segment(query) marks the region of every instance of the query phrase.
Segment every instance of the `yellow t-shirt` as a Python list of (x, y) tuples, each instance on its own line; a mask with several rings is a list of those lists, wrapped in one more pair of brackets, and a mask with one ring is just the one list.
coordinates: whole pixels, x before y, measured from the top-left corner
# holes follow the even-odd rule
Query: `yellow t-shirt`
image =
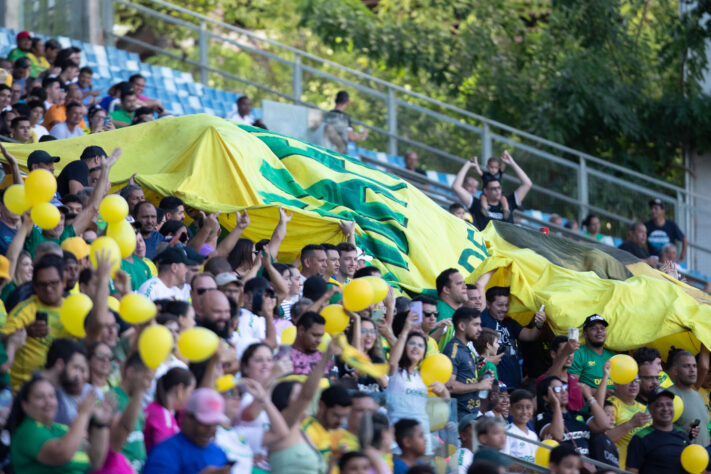
[(358, 450), (358, 442), (356, 438), (345, 430), (341, 429), (330, 431), (325, 429), (315, 417), (309, 415), (302, 424), (302, 429), (309, 437), (319, 451), (323, 456), (326, 462), (329, 463), (331, 459), (333, 451), (337, 451), (339, 445), (346, 444), (348, 448), (347, 452), (351, 450)]
[[(613, 395), (609, 400), (613, 405), (615, 414), (615, 425), (618, 426), (628, 421), (638, 412), (645, 412), (647, 408), (646, 406), (636, 401), (635, 401), (630, 406)], [(626, 434), (615, 443), (619, 451), (619, 461), (621, 469), (625, 469), (625, 465), (628, 445), (634, 435), (643, 428), (649, 425), (649, 423), (641, 427), (634, 428)]]
[(665, 388), (667, 388), (673, 385), (673, 382), (669, 376), (665, 371), (661, 371), (659, 374), (660, 387)]
[(425, 357), (427, 357), (434, 354), (438, 354), (440, 351), (436, 340), (430, 336), (427, 336), (427, 344)]
[(36, 294), (17, 305), (9, 315), (6, 322), (0, 331), (3, 334), (11, 334), (33, 323), (37, 312), (45, 312), (47, 316), (47, 322), (49, 329), (49, 336), (42, 338), (28, 337), (24, 346), (17, 351), (10, 373), (11, 384), (13, 392), (17, 391), (25, 381), (30, 380), (33, 372), (43, 367), (46, 361), (46, 356), (51, 343), (55, 338), (72, 337), (70, 333), (64, 328), (59, 316), (60, 306), (53, 307), (42, 304)]

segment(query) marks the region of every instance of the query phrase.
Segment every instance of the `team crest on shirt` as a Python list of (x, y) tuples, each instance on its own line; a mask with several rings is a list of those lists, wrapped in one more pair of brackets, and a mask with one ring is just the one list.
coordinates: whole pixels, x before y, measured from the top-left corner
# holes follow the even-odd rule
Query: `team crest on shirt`
[(596, 365), (596, 361), (592, 360), (594, 361), (588, 361), (588, 365), (590, 366), (594, 366)]

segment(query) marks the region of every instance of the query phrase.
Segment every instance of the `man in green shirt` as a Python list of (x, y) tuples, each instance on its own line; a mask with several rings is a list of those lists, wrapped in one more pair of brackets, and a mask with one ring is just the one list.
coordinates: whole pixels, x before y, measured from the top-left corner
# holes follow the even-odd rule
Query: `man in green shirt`
[(132, 88), (126, 88), (121, 91), (121, 103), (120, 107), (110, 114), (111, 117), (114, 121), (115, 126), (119, 128), (131, 125), (134, 113), (137, 107), (137, 96)]
[[(438, 321), (447, 319), (451, 320), (455, 311), (467, 301), (467, 288), (463, 277), (457, 269), (453, 268), (449, 268), (440, 273), (436, 280), (436, 287), (438, 295), (437, 303)], [(452, 338), (454, 333), (453, 326), (448, 326), (446, 331), (439, 341), (439, 347), (441, 351)]]
[[(594, 314), (587, 317), (583, 325), (583, 333), (586, 343), (575, 352), (572, 366), (568, 370), (569, 374), (574, 375), (580, 382), (589, 386), (595, 389), (597, 388), (603, 376), (603, 367), (606, 361), (615, 355), (615, 353), (604, 348), (607, 334), (606, 330), (608, 323), (603, 317), (597, 314)], [(607, 384), (607, 389), (615, 389), (610, 379)]]
[(135, 352), (129, 356), (124, 365), (122, 373), (122, 379), (120, 385), (111, 390), (117, 397), (119, 413), (115, 416), (111, 426), (110, 449), (115, 452), (121, 452), (136, 471), (140, 473), (146, 460), (146, 453), (143, 434), (144, 418), (142, 407), (142, 402), (145, 392), (150, 386), (154, 373), (146, 367), (138, 353)]

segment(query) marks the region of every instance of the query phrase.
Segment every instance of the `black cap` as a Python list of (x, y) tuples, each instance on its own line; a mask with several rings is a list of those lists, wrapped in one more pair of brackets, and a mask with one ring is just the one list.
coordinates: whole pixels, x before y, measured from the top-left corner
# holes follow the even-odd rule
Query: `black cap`
[(83, 151), (80, 157), (81, 160), (87, 160), (99, 156), (106, 157), (107, 155), (103, 148), (99, 146), (87, 146)]
[(34, 164), (41, 163), (56, 163), (60, 161), (60, 157), (51, 155), (47, 152), (43, 150), (36, 150), (29, 154), (27, 161), (27, 166), (30, 170)]
[(665, 205), (663, 201), (659, 198), (657, 198), (650, 200), (649, 203), (648, 202), (650, 208), (654, 206), (659, 206), (663, 209), (665, 209)]
[(661, 397), (667, 397), (673, 400), (675, 396), (673, 392), (668, 389), (664, 388), (660, 388), (655, 391), (650, 393), (647, 397), (648, 401), (648, 405), (651, 404)]
[(601, 323), (606, 327), (610, 324), (601, 316), (597, 314), (594, 314), (587, 317), (583, 325), (583, 329), (585, 329), (597, 323)]
[(305, 280), (303, 285), (303, 289), (302, 293), (304, 297), (316, 301), (324, 295), (328, 289), (328, 285), (324, 279), (317, 275), (313, 275)]
[(199, 264), (198, 262), (189, 259), (186, 253), (182, 248), (174, 247), (169, 247), (155, 257), (156, 263), (161, 264), (167, 264), (182, 263), (190, 266)]

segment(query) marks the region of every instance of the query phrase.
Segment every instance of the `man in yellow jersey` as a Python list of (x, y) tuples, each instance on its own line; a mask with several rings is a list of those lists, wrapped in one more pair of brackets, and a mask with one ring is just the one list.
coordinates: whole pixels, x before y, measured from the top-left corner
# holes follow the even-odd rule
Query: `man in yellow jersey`
[(614, 408), (615, 418), (615, 427), (605, 433), (614, 442), (619, 451), (619, 458), (620, 468), (624, 470), (627, 453), (627, 449), (630, 441), (635, 434), (651, 422), (651, 417), (646, 411), (646, 405), (635, 400), (640, 391), (640, 379), (636, 378), (631, 382), (627, 384), (615, 384), (615, 395), (609, 398)]
[(62, 293), (64, 286), (63, 258), (53, 254), (49, 254), (42, 257), (35, 263), (32, 284), (35, 294), (15, 307), (7, 318), (7, 322), (0, 331), (3, 341), (15, 332), (26, 329), (28, 335), (26, 344), (17, 351), (10, 373), (12, 389), (16, 392), (23, 383), (31, 378), (33, 372), (44, 365), (48, 349), (54, 339), (62, 337), (72, 337), (60, 321), (59, 311), (63, 301)]
[(306, 418), (302, 424), (302, 428), (328, 463), (340, 456), (341, 449), (340, 445), (345, 436), (344, 429), (340, 428), (349, 416), (352, 404), (352, 399), (346, 388), (335, 384), (323, 391), (320, 398), (318, 411), (315, 417), (311, 416)]

